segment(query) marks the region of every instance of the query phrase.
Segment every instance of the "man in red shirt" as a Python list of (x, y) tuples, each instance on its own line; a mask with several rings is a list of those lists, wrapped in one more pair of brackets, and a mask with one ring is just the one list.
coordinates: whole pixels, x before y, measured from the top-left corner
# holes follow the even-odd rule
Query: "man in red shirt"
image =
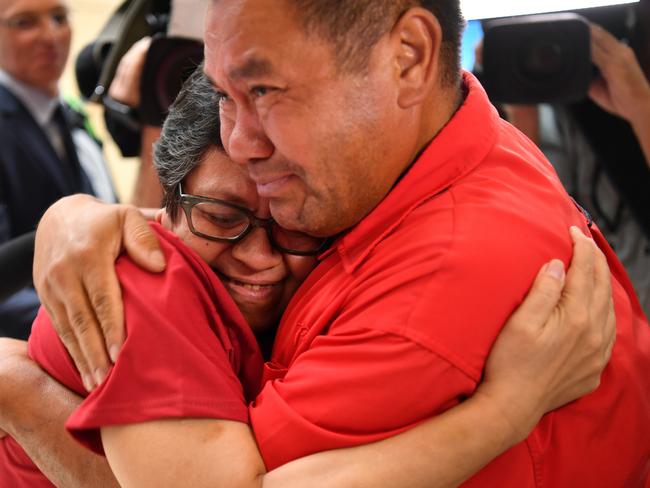
[[(618, 327), (618, 341), (598, 391), (544, 417), (528, 439), (501, 455), (467, 483), (482, 486), (642, 486), (650, 470), (650, 330), (619, 262), (588, 218), (575, 206), (536, 147), (497, 116), (476, 80), (458, 69), (459, 2), (375, 1), (340, 2), (288, 0), (212, 1), (206, 26), (206, 72), (221, 95), (222, 138), (229, 156), (247, 167), (261, 197), (268, 198), (273, 218), (289, 229), (339, 238), (293, 300), (280, 327), (272, 359), (265, 367), (267, 383), (250, 410), (255, 436), (268, 469), (312, 452), (364, 443), (390, 436), (422, 421), (431, 412), (442, 412), (471, 395), (479, 381), (487, 354), (504, 321), (521, 300), (537, 268), (553, 256), (569, 261), (570, 243), (565, 228), (575, 224), (592, 235), (609, 260)], [(84, 357), (64, 321), (59, 321), (76, 359)], [(109, 352), (119, 345), (122, 332), (112, 327), (106, 338)], [(84, 352), (103, 349), (96, 338), (81, 342)], [(71, 310), (78, 312), (80, 300), (73, 297), (65, 300)], [(101, 359), (89, 362), (102, 379)], [(50, 306), (66, 310), (56, 297)], [(81, 330), (94, 331), (91, 320)]]

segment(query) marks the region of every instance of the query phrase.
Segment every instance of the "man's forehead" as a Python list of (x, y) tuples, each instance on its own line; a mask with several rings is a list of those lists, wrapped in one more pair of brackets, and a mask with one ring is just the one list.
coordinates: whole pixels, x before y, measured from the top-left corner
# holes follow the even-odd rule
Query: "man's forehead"
[(272, 43), (279, 38), (302, 33), (302, 29), (284, 0), (212, 0), (207, 12), (205, 26), (205, 39), (215, 44), (231, 43), (233, 39), (241, 43), (256, 43), (263, 45), (268, 42)]
[(291, 39), (290, 24), (280, 28), (267, 18), (253, 13), (250, 18), (233, 9), (229, 10), (234, 15), (223, 15), (208, 11), (208, 17), (206, 22), (205, 45), (206, 73), (215, 78), (225, 76), (232, 80), (247, 78), (257, 78), (270, 75), (274, 70), (277, 59), (283, 49), (290, 45)]
[(60, 8), (67, 8), (67, 2), (64, 0), (0, 0), (0, 14), (11, 14), (27, 12), (33, 12), (48, 11)]

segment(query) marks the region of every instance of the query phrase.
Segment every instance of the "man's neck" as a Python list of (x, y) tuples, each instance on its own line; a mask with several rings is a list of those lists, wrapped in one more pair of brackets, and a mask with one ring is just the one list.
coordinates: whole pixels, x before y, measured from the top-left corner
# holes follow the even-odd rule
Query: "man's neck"
[(17, 98), (21, 101), (21, 102), (41, 126), (48, 122), (58, 102), (58, 90), (56, 88), (54, 96), (50, 93), (26, 83), (16, 78), (4, 70), (0, 69), (0, 83), (4, 86)]
[(46, 85), (35, 85), (31, 84), (9, 72), (1, 68), (0, 69), (0, 73), (3, 79), (10, 82), (12, 84), (21, 86), (28, 90), (37, 92), (49, 98), (55, 98), (59, 96), (59, 90), (58, 83), (56, 81)]
[(441, 88), (436, 96), (432, 96), (427, 102), (424, 107), (423, 125), (416, 145), (417, 149), (411, 159), (411, 165), (415, 162), (432, 141), (444, 128), (454, 116), (463, 103), (467, 95), (467, 88), (462, 79), (457, 86)]

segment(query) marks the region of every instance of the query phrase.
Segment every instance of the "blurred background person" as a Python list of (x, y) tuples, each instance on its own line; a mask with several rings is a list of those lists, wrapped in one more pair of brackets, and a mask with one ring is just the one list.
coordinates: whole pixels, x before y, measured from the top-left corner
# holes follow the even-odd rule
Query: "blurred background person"
[[(516, 104), (500, 104), (501, 114), (539, 145), (554, 166), (564, 186), (580, 205), (585, 208), (601, 230), (627, 270), (646, 315), (650, 315), (650, 82), (650, 0), (642, 0), (635, 5), (622, 7), (618, 12), (599, 17), (605, 28), (592, 23), (590, 27), (590, 48), (592, 61), (597, 71), (583, 100), (566, 103), (520, 105)], [(483, 54), (479, 46), (475, 59), (481, 64)]]
[[(68, 18), (68, 6), (64, 0), (0, 0), (0, 244), (33, 230), (41, 216), (50, 204), (64, 196), (76, 193), (88, 193), (110, 202), (116, 201), (112, 180), (105, 164), (99, 140), (95, 137), (80, 103), (61, 97), (59, 83), (69, 55), (72, 33)], [(39, 303), (33, 287), (27, 287), (0, 303), (0, 335), (21, 338), (27, 337)], [(4, 275), (3, 280), (12, 278)]]

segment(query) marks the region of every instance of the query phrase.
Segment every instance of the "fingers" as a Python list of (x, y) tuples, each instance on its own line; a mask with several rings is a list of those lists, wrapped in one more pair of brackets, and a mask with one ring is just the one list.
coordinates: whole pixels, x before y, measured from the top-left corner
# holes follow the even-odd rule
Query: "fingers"
[(140, 212), (133, 207), (128, 207), (124, 216), (123, 231), (124, 229), (123, 245), (127, 253), (136, 264), (145, 269), (152, 272), (160, 272), (164, 270), (165, 266), (165, 259), (160, 247), (157, 239), (146, 220)]
[(110, 96), (119, 101), (131, 107), (136, 108), (140, 106), (140, 84), (147, 52), (151, 42), (151, 37), (144, 37), (135, 43), (122, 58), (116, 70), (116, 75), (113, 80), (109, 89)]
[(569, 305), (574, 305), (586, 312), (591, 303), (594, 284), (595, 268), (596, 247), (592, 240), (588, 238), (576, 227), (571, 227), (570, 234), (573, 241), (573, 255), (569, 269), (567, 273), (566, 285), (563, 294), (563, 300)]
[(612, 100), (607, 82), (602, 78), (595, 78), (591, 83), (588, 90), (589, 97), (598, 105), (605, 110), (611, 113), (615, 113), (615, 108)]
[[(91, 367), (90, 362), (93, 352), (98, 351), (101, 356), (106, 356), (103, 344), (103, 339), (98, 332), (99, 328), (96, 323), (92, 312), (85, 301), (77, 299), (84, 292), (78, 288), (71, 293), (66, 304), (57, 299), (50, 299), (46, 308), (52, 324), (71, 357), (81, 376), (82, 381), (87, 391), (90, 391), (99, 383), (93, 374), (94, 367)], [(82, 330), (77, 330), (78, 326)], [(97, 331), (94, 335), (93, 330)]]
[(528, 294), (522, 303), (513, 314), (511, 320), (507, 323), (519, 324), (529, 327), (541, 328), (547, 321), (560, 299), (565, 279), (564, 265), (561, 260), (554, 259), (541, 268)]
[(604, 339), (603, 358), (604, 364), (608, 362), (614, 346), (616, 337), (616, 319), (612, 294), (611, 275), (607, 260), (604, 254), (597, 248), (595, 258), (594, 290), (591, 308), (594, 320), (598, 320), (601, 317), (607, 317), (602, 321), (601, 334)]
[(601, 65), (606, 66), (609, 57), (615, 55), (620, 46), (620, 42), (611, 34), (597, 24), (590, 24), (592, 58), (597, 66), (601, 67)]
[(105, 348), (100, 349), (96, 343), (94, 333), (91, 337), (92, 343), (88, 345), (92, 350), (88, 360), (92, 371), (99, 371), (100, 375), (109, 365), (105, 358), (106, 350), (109, 355), (110, 361), (115, 362), (125, 338), (124, 313), (121, 290), (117, 276), (111, 262), (108, 262), (104, 272), (90, 273), (84, 277), (84, 284), (91, 305), (102, 333)]
[(89, 390), (102, 382), (108, 371), (110, 363), (103, 335), (103, 330), (108, 330), (112, 341), (119, 344), (123, 341), (123, 310), (120, 290), (114, 271), (114, 261), (119, 254), (122, 246), (122, 223), (126, 207), (106, 205), (95, 200), (76, 196), (61, 200), (47, 211), (37, 231), (34, 262), (34, 280), (42, 303), (48, 312), (55, 328), (80, 372), (85, 386)]

